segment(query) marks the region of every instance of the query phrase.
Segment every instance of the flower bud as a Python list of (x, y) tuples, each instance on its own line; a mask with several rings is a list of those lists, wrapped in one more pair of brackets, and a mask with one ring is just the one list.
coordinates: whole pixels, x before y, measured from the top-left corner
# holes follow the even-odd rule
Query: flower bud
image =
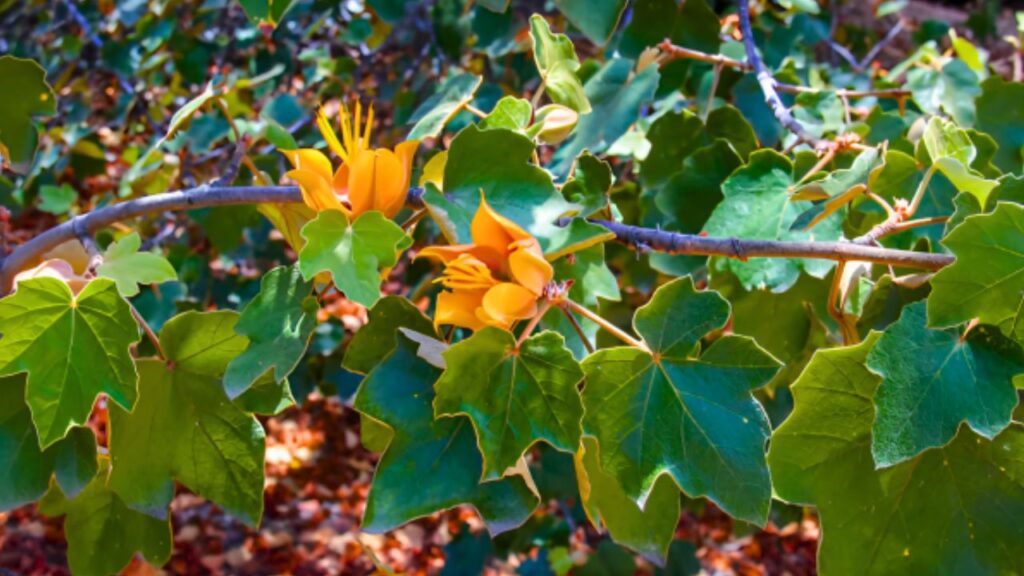
[(542, 141), (548, 144), (557, 144), (566, 139), (576, 126), (579, 116), (577, 112), (565, 106), (557, 104), (550, 104), (539, 109), (536, 114), (535, 123), (542, 126), (536, 136)]

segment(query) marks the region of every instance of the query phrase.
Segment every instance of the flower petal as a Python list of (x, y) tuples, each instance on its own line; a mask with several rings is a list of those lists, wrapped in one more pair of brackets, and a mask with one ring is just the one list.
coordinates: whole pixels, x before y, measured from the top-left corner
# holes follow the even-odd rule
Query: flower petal
[(310, 148), (292, 150), (280, 150), (291, 163), (294, 169), (311, 171), (329, 181), (332, 179), (333, 168), (328, 157), (318, 150)]
[(373, 150), (376, 157), (374, 182), (375, 186), (373, 208), (382, 212), (387, 218), (392, 218), (403, 208), (408, 194), (408, 176), (400, 160), (392, 151), (384, 149)]
[(483, 298), (482, 307), (487, 316), (496, 321), (498, 326), (508, 328), (516, 320), (527, 318), (536, 314), (537, 308), (536, 304), (537, 296), (519, 284), (506, 282), (497, 285), (487, 291)]
[(328, 181), (312, 171), (298, 169), (287, 172), (286, 176), (298, 182), (305, 202), (309, 207), (317, 211), (333, 209), (349, 214), (334, 194)]
[(402, 165), (404, 177), (403, 182), (403, 188), (408, 189), (411, 183), (411, 174), (413, 165), (414, 157), (417, 151), (419, 144), (419, 140), (408, 140), (397, 145), (394, 150), (394, 154)]
[(544, 257), (536, 240), (532, 239), (513, 242), (514, 250), (509, 256), (509, 266), (512, 278), (517, 282), (537, 296), (541, 294), (544, 288), (553, 279), (553, 269), (551, 265)]
[(500, 267), (510, 251), (510, 246), (514, 241), (532, 238), (530, 234), (513, 222), (493, 210), (487, 202), (482, 190), (479, 206), (471, 224), (471, 233), (474, 244), (485, 246), (495, 251), (499, 258), (498, 262), (488, 263)]
[(443, 291), (438, 294), (434, 319), (435, 328), (443, 324), (448, 324), (475, 330), (481, 329), (485, 325), (477, 316), (475, 312), (480, 306), (486, 292), (485, 290), (457, 290), (455, 291)]
[(346, 149), (339, 140), (337, 135), (331, 126), (330, 122), (321, 106), (316, 115), (316, 124), (321, 134), (331, 150), (340, 158), (344, 161), (348, 161), (348, 154)]
[(462, 245), (438, 246), (433, 246), (422, 249), (417, 253), (416, 258), (435, 258), (446, 264), (454, 260), (463, 254), (471, 253), (476, 247), (470, 244), (464, 244)]
[(375, 203), (375, 174), (376, 154), (362, 154), (354, 155), (353, 160), (348, 163), (349, 167), (348, 189), (349, 199), (354, 214), (358, 215), (374, 209)]

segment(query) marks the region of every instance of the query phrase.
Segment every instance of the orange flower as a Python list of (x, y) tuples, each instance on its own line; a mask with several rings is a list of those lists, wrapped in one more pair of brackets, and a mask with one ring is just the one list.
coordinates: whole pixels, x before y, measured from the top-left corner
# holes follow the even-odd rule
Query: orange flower
[(317, 149), (282, 150), (295, 169), (285, 173), (299, 184), (305, 203), (314, 210), (340, 210), (351, 218), (371, 210), (379, 211), (389, 218), (393, 218), (404, 205), (411, 179), (412, 162), (419, 143), (416, 139), (401, 143), (393, 150), (369, 148), (374, 114), (372, 105), (367, 113), (365, 130), (361, 127), (362, 117), (361, 105), (357, 102), (354, 115), (350, 118), (348, 109), (343, 104), (340, 117), (341, 139), (336, 134), (322, 109), (318, 111), (316, 123), (329, 148), (343, 161), (336, 171), (327, 156)]
[(438, 295), (434, 325), (450, 324), (476, 330), (488, 325), (509, 329), (515, 321), (533, 316), (537, 311), (537, 301), (553, 276), (553, 268), (546, 260), (536, 239), (516, 224), (494, 211), (481, 193), (481, 202), (471, 224), (472, 244), (430, 247), (421, 251), (418, 256), (437, 258), (445, 264), (444, 273), (438, 281), (447, 289)]

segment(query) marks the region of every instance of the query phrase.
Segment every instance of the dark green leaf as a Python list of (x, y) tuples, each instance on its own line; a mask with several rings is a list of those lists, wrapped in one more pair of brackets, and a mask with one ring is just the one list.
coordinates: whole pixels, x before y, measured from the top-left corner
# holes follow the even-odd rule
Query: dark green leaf
[(56, 97), (52, 89), (45, 81), (45, 70), (34, 61), (8, 55), (0, 56), (0, 78), (4, 78), (4, 88), (0, 97), (0, 157), (8, 157), (12, 163), (18, 164), (30, 161), (34, 154), (38, 140), (37, 128), (33, 124), (33, 117), (52, 115), (56, 113)]
[(521, 476), (511, 476), (492, 482), (480, 483), (482, 462), (470, 423), (464, 419), (434, 419), (432, 406), (434, 382), (441, 376), (441, 370), (417, 357), (416, 344), (403, 335), (399, 337), (394, 351), (367, 376), (356, 395), (353, 406), (363, 414), (393, 429), (393, 436), (378, 464), (368, 498), (361, 528), (371, 532), (389, 531), (411, 520), (462, 504), (471, 504), (486, 522), (493, 535), (517, 527), (527, 520), (539, 500)]
[(602, 45), (607, 41), (618, 24), (627, 3), (625, 0), (555, 0), (556, 5), (572, 24), (578, 28), (591, 40), (596, 44)]
[(1024, 370), (1024, 358), (1019, 347), (988, 327), (977, 327), (963, 340), (956, 331), (933, 330), (926, 327), (924, 302), (917, 302), (906, 307), (898, 321), (886, 330), (868, 356), (867, 366), (883, 378), (875, 397), (877, 412), (872, 434), (872, 452), (878, 466), (890, 466), (912, 458), (928, 448), (942, 446), (951, 441), (964, 421), (976, 432), (990, 439), (1007, 427), (1018, 401), (1012, 378)]
[(463, 73), (448, 78), (440, 87), (437, 92), (425, 101), (414, 111), (409, 123), (415, 125), (407, 136), (408, 140), (417, 140), (425, 138), (435, 138), (441, 133), (448, 122), (471, 101), (482, 82), (482, 77), (471, 74)]
[(715, 292), (697, 292), (688, 276), (663, 285), (634, 317), (634, 326), (654, 355), (635, 348), (601, 349), (583, 362), (587, 385), (584, 389), (585, 430), (596, 437), (600, 445), (602, 468), (619, 482), (626, 495), (644, 506), (661, 474), (669, 474), (689, 496), (708, 496), (730, 515), (759, 524), (766, 521), (771, 492), (763, 453), (769, 430), (767, 416), (751, 392), (769, 381), (778, 369), (778, 362), (747, 337), (725, 336), (714, 342), (703, 354), (697, 355), (698, 342), (707, 332), (724, 327), (729, 315), (728, 303)]
[(64, 491), (72, 495), (78, 494), (96, 475), (96, 441), (91, 429), (77, 427), (72, 429), (66, 438), (42, 451), (25, 400), (25, 379), (23, 375), (0, 378), (0, 471), (0, 510), (9, 510), (38, 499), (47, 489), (54, 475)]
[(486, 327), (448, 349), (444, 354), (446, 369), (435, 385), (436, 395), (434, 406), (436, 416), (467, 416), (473, 424), (483, 458), (483, 481), (498, 479), (517, 466), (525, 451), (537, 442), (543, 441), (564, 452), (575, 453), (580, 445), (582, 406), (577, 386), (584, 374), (564, 342), (564, 337), (553, 332), (545, 332), (528, 337), (519, 347), (513, 334), (500, 328)]
[(224, 377), (224, 387), (229, 397), (236, 398), (244, 392), (261, 376), (269, 372), (276, 383), (284, 380), (295, 368), (305, 352), (313, 331), (317, 324), (316, 315), (319, 307), (315, 298), (311, 294), (313, 284), (304, 281), (298, 267), (277, 267), (262, 277), (260, 293), (247, 304), (235, 327), (237, 333), (249, 339), (249, 345), (240, 355), (231, 360)]

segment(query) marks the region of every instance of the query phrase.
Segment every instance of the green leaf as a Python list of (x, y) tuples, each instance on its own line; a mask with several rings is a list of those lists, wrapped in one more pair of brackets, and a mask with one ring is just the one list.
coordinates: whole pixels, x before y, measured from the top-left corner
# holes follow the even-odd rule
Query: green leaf
[(950, 114), (960, 125), (969, 126), (975, 123), (975, 99), (981, 91), (977, 74), (962, 61), (954, 59), (947, 62), (940, 71), (929, 67), (914, 68), (907, 73), (906, 88), (910, 90), (915, 102), (928, 114), (939, 114), (943, 110)]
[(176, 480), (198, 494), (213, 501), (252, 527), (258, 524), (263, 512), (264, 431), (256, 419), (233, 404), (225, 394), (221, 380), (229, 361), (245, 349), (247, 340), (233, 331), (239, 316), (231, 310), (207, 313), (187, 312), (167, 321), (160, 333), (160, 340), (167, 362), (151, 359), (137, 361), (144, 391), (132, 413), (114, 406), (110, 411), (110, 447), (112, 470), (109, 485), (128, 506), (157, 518), (166, 518)]
[(38, 499), (48, 488), (50, 480), (54, 475), (65, 492), (72, 495), (78, 494), (96, 474), (96, 438), (89, 428), (72, 428), (67, 437), (44, 450), (40, 450), (38, 439), (25, 399), (25, 379), (23, 375), (0, 378), (0, 471), (0, 510), (9, 510)]
[(881, 380), (864, 365), (877, 337), (874, 333), (858, 346), (819, 351), (792, 388), (795, 404), (793, 413), (773, 434), (768, 458), (777, 495), (788, 502), (818, 506), (823, 532), (817, 564), (822, 576), (845, 574), (1015, 573), (1024, 570), (1024, 526), (1017, 520), (1024, 512), (1024, 476), (1019, 457), (1024, 449), (1024, 430), (1016, 424), (990, 443), (964, 429), (952, 443), (890, 468), (876, 470), (871, 451), (875, 391)]
[(394, 349), (398, 340), (398, 328), (404, 327), (429, 336), (438, 337), (431, 321), (407, 299), (395, 296), (388, 296), (379, 300), (368, 312), (368, 322), (356, 332), (349, 344), (341, 365), (351, 371), (364, 374), (368, 373)]
[(571, 179), (562, 186), (562, 194), (569, 201), (582, 206), (580, 216), (589, 216), (609, 206), (609, 193), (614, 180), (611, 167), (608, 163), (587, 152), (583, 152), (576, 160)]
[(530, 124), (533, 112), (529, 101), (512, 96), (506, 96), (500, 99), (488, 115), (480, 121), (479, 126), (483, 128), (499, 128), (516, 131), (524, 131)]
[(243, 393), (234, 400), (235, 404), (244, 411), (262, 415), (271, 416), (276, 415), (295, 404), (295, 399), (292, 393), (288, 380), (277, 381), (268, 373), (258, 379)]
[(135, 231), (121, 239), (110, 244), (103, 254), (103, 261), (97, 269), (97, 275), (115, 280), (119, 292), (126, 298), (139, 294), (139, 284), (153, 284), (177, 280), (177, 273), (168, 260), (161, 255), (151, 252), (140, 252), (141, 239)]
[[(429, 187), (423, 198), (450, 243), (469, 243), (471, 239), (470, 226), (480, 202), (481, 190), (485, 193), (488, 204), (497, 212), (517, 223), (537, 238), (546, 253), (552, 246), (554, 237), (563, 235), (567, 232), (555, 223), (561, 216), (577, 211), (578, 207), (566, 201), (556, 189), (548, 173), (529, 162), (535, 146), (525, 135), (502, 129), (482, 130), (476, 126), (468, 126), (452, 140), (444, 173), (444, 194)], [(603, 236), (606, 232), (602, 227), (587, 227), (593, 237)]]
[(5, 55), (0, 57), (0, 78), (4, 78), (4, 88), (0, 97), (0, 157), (8, 157), (13, 164), (26, 163), (32, 159), (38, 142), (38, 133), (32, 119), (36, 117), (56, 114), (56, 97), (52, 89), (45, 81), (45, 71), (41, 66), (32, 60)]
[(137, 551), (151, 565), (158, 567), (170, 560), (173, 539), (170, 519), (156, 519), (131, 509), (107, 484), (107, 475), (110, 465), (106, 458), (100, 458), (102, 472), (96, 475), (84, 490), (69, 500), (58, 486), (54, 485), (39, 504), (39, 512), (49, 516), (65, 515), (64, 530), (68, 545), (68, 564), (73, 574), (94, 575), (119, 574), (131, 562)]
[(239, 0), (244, 12), (253, 24), (268, 24), (275, 27), (280, 23), (294, 2), (294, 0)]
[(581, 115), (574, 136), (563, 144), (555, 154), (552, 172), (561, 177), (569, 173), (577, 156), (585, 150), (596, 153), (604, 150), (626, 133), (637, 120), (641, 107), (653, 99), (660, 77), (657, 66), (648, 66), (638, 73), (633, 71), (633, 61), (614, 57), (585, 82), (585, 93), (593, 108), (592, 113)]
[(645, 48), (657, 45), (668, 37), (675, 44), (713, 54), (718, 52), (720, 43), (719, 34), (721, 27), (718, 17), (705, 0), (688, 0), (681, 5), (677, 0), (634, 0), (632, 8), (632, 16), (629, 24), (623, 32), (619, 48), (623, 55), (629, 58), (637, 58)]
[(932, 292), (928, 299), (928, 325), (939, 327), (951, 326), (979, 318), (982, 323), (996, 325), (1007, 335), (1024, 344), (1024, 206), (1000, 201), (993, 213), (969, 217), (946, 237), (942, 242), (957, 257), (953, 264), (939, 271), (931, 280)]
[[(825, 218), (810, 231), (791, 230), (799, 215), (812, 206), (807, 201), (790, 201), (790, 189), (794, 183), (792, 175), (793, 167), (789, 159), (770, 149), (762, 149), (751, 154), (748, 164), (737, 170), (721, 185), (724, 199), (714, 210), (704, 228), (709, 235), (749, 239), (799, 241), (824, 241), (837, 240), (842, 236), (840, 211)], [(759, 287), (768, 287), (776, 291), (782, 291), (796, 282), (802, 270), (818, 279), (824, 277), (833, 266), (832, 262), (806, 259), (760, 258), (747, 261), (723, 258), (717, 260), (716, 270), (728, 269), (739, 278), (747, 290)]]
[(530, 34), (533, 44), (534, 60), (547, 93), (553, 102), (567, 106), (581, 114), (585, 114), (591, 111), (591, 106), (582, 84), (576, 74), (579, 64), (575, 49), (571, 41), (566, 35), (552, 33), (546, 20), (540, 14), (533, 14), (530, 19)]
[(722, 184), (743, 162), (727, 141), (719, 139), (713, 143), (697, 150), (683, 160), (682, 169), (674, 174), (655, 194), (655, 204), (665, 214), (673, 218), (678, 225), (680, 231), (688, 233), (699, 233), (718, 204), (723, 198), (721, 190)]
[(706, 120), (707, 131), (711, 138), (718, 138), (726, 140), (740, 157), (745, 161), (753, 151), (759, 147), (756, 135), (752, 126), (738, 109), (730, 105), (723, 105), (711, 111)]
[(666, 558), (680, 516), (680, 497), (678, 489), (669, 477), (663, 476), (658, 479), (644, 508), (639, 507), (635, 501), (627, 496), (615, 479), (600, 468), (598, 441), (586, 435), (575, 459), (576, 474), (580, 485), (580, 493), (585, 512), (593, 525), (600, 528), (604, 526), (616, 543), (627, 546), (659, 564)]
[(494, 12), (501, 13), (505, 12), (508, 8), (509, 4), (512, 0), (477, 0), (478, 4)]
[(809, 133), (817, 137), (823, 137), (827, 134), (842, 134), (845, 125), (843, 104), (834, 91), (826, 90), (811, 92), (802, 92), (797, 95), (793, 112), (794, 116), (806, 129)]
[(78, 197), (77, 191), (72, 187), (66, 183), (59, 186), (51, 185), (44, 185), (40, 186), (39, 195), (41, 201), (38, 206), (39, 210), (57, 215), (67, 214)]
[(984, 205), (991, 190), (997, 186), (997, 181), (987, 179), (970, 169), (977, 153), (973, 143), (966, 131), (959, 128), (953, 123), (934, 116), (929, 122), (922, 137), (922, 141), (936, 169), (943, 173), (960, 192), (968, 192), (976, 196), (980, 204)]
[(791, 198), (801, 200), (817, 200), (817, 202), (798, 216), (791, 226), (791, 229), (809, 230), (822, 220), (837, 212), (865, 192), (868, 179), (879, 160), (879, 149), (869, 148), (859, 153), (849, 168), (837, 170), (829, 173), (823, 178), (801, 186), (793, 194)]
[(431, 405), (434, 398), (433, 386), (442, 371), (417, 357), (416, 344), (403, 334), (392, 353), (367, 375), (356, 394), (353, 406), (363, 414), (391, 428), (394, 434), (378, 464), (368, 497), (362, 525), (363, 530), (375, 533), (386, 532), (414, 519), (462, 504), (471, 504), (485, 521), (493, 535), (519, 526), (526, 521), (538, 503), (538, 499), (521, 476), (510, 476), (496, 481), (481, 483), (482, 461), (470, 423), (464, 419), (435, 419)]
[(365, 306), (372, 306), (380, 297), (381, 272), (397, 263), (399, 252), (405, 249), (411, 241), (402, 229), (378, 211), (370, 211), (359, 216), (350, 224), (348, 219), (342, 212), (335, 210), (320, 211), (300, 232), (306, 243), (299, 253), (299, 268), (306, 279), (311, 280), (320, 272), (329, 272), (336, 286), (351, 300)]
[(925, 302), (917, 302), (904, 308), (899, 320), (886, 330), (868, 356), (867, 366), (884, 378), (875, 396), (877, 412), (872, 435), (872, 452), (878, 467), (890, 466), (912, 458), (928, 448), (943, 446), (954, 438), (961, 423), (966, 422), (975, 432), (990, 439), (1006, 428), (1018, 400), (1012, 377), (1024, 372), (1024, 356), (1018, 346), (987, 327), (974, 328), (964, 341), (957, 332), (928, 329), (926, 325)]
[(698, 356), (698, 343), (705, 334), (724, 326), (729, 316), (729, 304), (715, 292), (697, 292), (688, 276), (663, 285), (635, 315), (633, 325), (653, 354), (627, 346), (600, 350), (582, 362), (587, 384), (583, 391), (585, 432), (596, 437), (601, 446), (601, 467), (619, 482), (626, 495), (644, 507), (660, 475), (669, 474), (690, 497), (707, 496), (732, 516), (762, 525), (766, 521), (771, 493), (763, 450), (770, 430), (765, 412), (751, 392), (767, 383), (777, 371), (780, 364), (748, 337), (722, 336)]
[(441, 85), (437, 92), (425, 101), (415, 110), (410, 118), (409, 124), (415, 124), (406, 138), (410, 140), (420, 140), (426, 138), (436, 138), (443, 130), (446, 124), (473, 99), (482, 82), (482, 77), (466, 73), (462, 73), (450, 77)]
[(26, 400), (32, 413), (32, 419), (39, 435), (39, 445), (44, 449), (64, 437), (73, 425), (86, 423), (98, 394), (105, 393), (115, 402), (129, 410), (135, 403), (138, 377), (128, 349), (139, 340), (138, 328), (127, 304), (118, 293), (113, 281), (101, 278), (90, 281), (76, 297), (64, 282), (51, 278), (37, 278), (19, 282), (15, 292), (0, 301), (0, 324), (4, 331), (0, 344), (0, 377), (28, 371)]
[(224, 387), (229, 397), (236, 398), (244, 392), (262, 375), (272, 372), (273, 380), (279, 382), (285, 379), (295, 368), (305, 352), (317, 322), (316, 317), (319, 306), (312, 293), (312, 283), (304, 281), (297, 267), (277, 267), (263, 276), (259, 294), (246, 305), (234, 329), (238, 334), (249, 338), (249, 344), (245, 351), (230, 361), (224, 377)]
[(381, 19), (390, 24), (396, 24), (405, 16), (408, 4), (410, 4), (412, 0), (367, 0), (367, 4), (374, 10)]
[(982, 84), (982, 93), (977, 99), (977, 118), (974, 124), (974, 128), (989, 135), (997, 142), (999, 146), (992, 163), (1005, 172), (1020, 174), (1024, 165), (1024, 113), (1019, 104), (1024, 98), (1024, 83), (1007, 81), (998, 75), (994, 75)]
[(652, 187), (662, 183), (682, 168), (684, 159), (696, 150), (708, 143), (702, 119), (686, 109), (679, 112), (666, 114), (660, 117), (651, 125), (646, 135), (651, 144), (650, 152), (640, 165), (640, 176), (645, 185)]
[(509, 469), (514, 469), (525, 452), (536, 442), (543, 441), (564, 452), (575, 453), (579, 448), (583, 410), (577, 386), (584, 375), (561, 335), (548, 331), (528, 337), (517, 350), (516, 337), (508, 331), (492, 327), (486, 327), (448, 349), (444, 354), (446, 369), (435, 385), (434, 411), (437, 417), (467, 416), (475, 429), (483, 459), (482, 480), (487, 481), (503, 477)]
[(605, 44), (617, 26), (626, 6), (626, 0), (555, 0), (556, 6), (574, 26), (578, 28), (592, 41), (599, 46)]

